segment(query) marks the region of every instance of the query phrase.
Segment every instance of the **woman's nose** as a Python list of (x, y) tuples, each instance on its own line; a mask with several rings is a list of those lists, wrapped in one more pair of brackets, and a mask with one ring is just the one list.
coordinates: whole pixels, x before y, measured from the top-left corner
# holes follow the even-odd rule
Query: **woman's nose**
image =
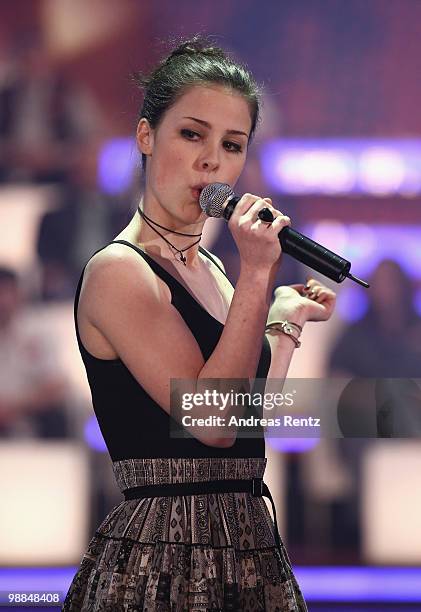
[(216, 170), (219, 166), (219, 155), (217, 149), (212, 147), (208, 147), (203, 151), (199, 161), (199, 164), (202, 169), (210, 172)]

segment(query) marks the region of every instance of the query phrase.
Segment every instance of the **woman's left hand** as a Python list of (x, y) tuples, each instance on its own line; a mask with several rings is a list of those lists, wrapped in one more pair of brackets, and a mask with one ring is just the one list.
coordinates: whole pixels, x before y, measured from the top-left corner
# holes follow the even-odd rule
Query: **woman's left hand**
[(274, 293), (275, 297), (269, 312), (268, 321), (292, 318), (298, 311), (304, 319), (308, 321), (325, 321), (329, 319), (333, 312), (336, 302), (336, 293), (314, 278), (311, 277), (307, 279), (307, 285), (301, 284), (295, 284), (287, 286), (281, 286), (276, 288)]

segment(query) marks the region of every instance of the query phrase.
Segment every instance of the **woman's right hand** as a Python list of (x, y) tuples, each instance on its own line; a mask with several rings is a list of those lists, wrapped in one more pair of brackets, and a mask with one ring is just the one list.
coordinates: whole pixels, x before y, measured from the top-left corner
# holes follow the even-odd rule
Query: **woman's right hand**
[[(228, 225), (240, 254), (241, 264), (250, 270), (255, 269), (271, 269), (274, 263), (280, 264), (282, 251), (278, 235), (283, 227), (291, 225), (291, 219), (273, 207), (271, 198), (261, 198), (246, 192), (237, 204), (229, 220)], [(270, 224), (265, 222), (258, 218), (258, 212), (265, 207), (270, 208), (275, 220)]]

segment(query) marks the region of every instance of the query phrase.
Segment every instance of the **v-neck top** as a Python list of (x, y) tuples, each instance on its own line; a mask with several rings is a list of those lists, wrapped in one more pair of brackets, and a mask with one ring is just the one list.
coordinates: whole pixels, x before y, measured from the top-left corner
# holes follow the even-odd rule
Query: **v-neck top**
[[(82, 271), (76, 291), (74, 303), (74, 320), (78, 346), (86, 371), (91, 392), (93, 409), (112, 461), (136, 458), (156, 458), (265, 457), (265, 445), (263, 428), (259, 425), (254, 425), (249, 432), (249, 437), (238, 437), (230, 448), (213, 447), (203, 444), (186, 430), (183, 438), (170, 436), (171, 416), (149, 395), (120, 358), (112, 359), (101, 359), (88, 352), (81, 341), (77, 320), (77, 311), (84, 272), (88, 261)], [(171, 293), (171, 302), (178, 311), (196, 339), (205, 361), (210, 357), (220, 338), (224, 325), (209, 313), (205, 309), (182, 284), (151, 257), (135, 245), (125, 240), (114, 240), (93, 253), (92, 257), (111, 243), (121, 243), (135, 250), (148, 264), (157, 276), (167, 284)], [(270, 364), (270, 345), (265, 335), (255, 378), (266, 379)], [(259, 416), (258, 411), (250, 406), (245, 408), (245, 416)], [(225, 274), (213, 257), (203, 248), (199, 247), (200, 252), (211, 260)]]

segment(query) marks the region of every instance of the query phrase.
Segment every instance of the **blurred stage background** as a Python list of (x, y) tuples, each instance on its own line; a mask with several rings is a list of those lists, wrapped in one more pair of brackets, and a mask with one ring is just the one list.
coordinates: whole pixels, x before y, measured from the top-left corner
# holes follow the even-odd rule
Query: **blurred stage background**
[[(249, 161), (236, 190), (271, 196), (280, 209), (290, 216), (294, 227), (353, 262), (352, 273), (372, 282), (368, 292), (347, 280), (342, 285), (320, 278), (338, 293), (337, 311), (327, 325), (307, 324), (288, 376), (298, 378), (421, 378), (421, 3), (413, 0), (302, 0), (221, 2), (105, 0), (28, 0), (0, 3), (0, 590), (66, 590), (96, 526), (122, 498), (113, 479), (111, 464), (94, 421), (89, 390), (73, 332), (73, 295), (82, 268), (92, 253), (119, 233), (134, 213), (139, 195), (139, 161), (133, 139), (140, 97), (128, 78), (133, 70), (151, 68), (166, 47), (159, 42), (173, 36), (208, 33), (248, 65), (265, 88), (263, 122), (250, 149)], [(311, 610), (400, 610), (421, 608), (421, 447), (417, 439), (298, 440), (268, 439), (266, 479), (276, 499), (280, 529)], [(224, 221), (208, 221), (204, 244), (222, 258), (233, 283), (238, 276), (238, 258)], [(285, 255), (277, 284), (301, 283), (310, 271)]]

